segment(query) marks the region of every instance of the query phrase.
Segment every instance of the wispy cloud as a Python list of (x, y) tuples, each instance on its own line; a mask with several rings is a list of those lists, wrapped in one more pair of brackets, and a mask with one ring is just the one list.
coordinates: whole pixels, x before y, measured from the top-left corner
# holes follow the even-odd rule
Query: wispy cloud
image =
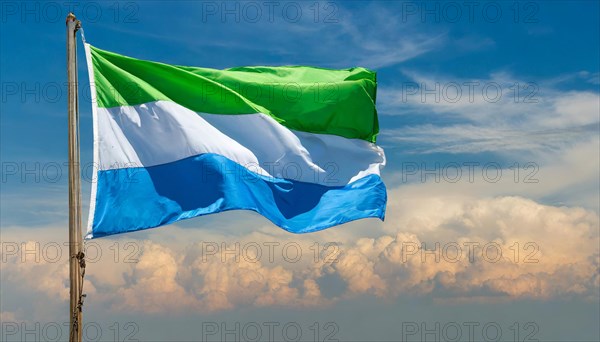
[(206, 15), (207, 8), (204, 4), (190, 5), (189, 11), (197, 13), (205, 22), (184, 19), (170, 23), (173, 27), (168, 31), (140, 24), (157, 19), (143, 16), (139, 25), (97, 26), (103, 30), (108, 30), (127, 35), (130, 40), (142, 38), (160, 43), (167, 42), (179, 45), (179, 56), (188, 51), (190, 56), (201, 56), (204, 62), (218, 55), (221, 63), (224, 59), (232, 63), (268, 63), (267, 59), (279, 59), (281, 64), (308, 64), (317, 66), (341, 68), (360, 66), (376, 69), (395, 65), (443, 47), (447, 40), (447, 32), (442, 29), (428, 29), (406, 20), (402, 20), (399, 10), (379, 3), (355, 4), (360, 10), (346, 8), (340, 3), (299, 3), (292, 7), (299, 6), (302, 15), (292, 25), (280, 6), (270, 21), (267, 8), (263, 8), (259, 20), (249, 20), (240, 8), (238, 16), (229, 14), (223, 16), (224, 3), (216, 3), (216, 14)]
[(410, 80), (399, 87), (382, 90), (383, 114), (421, 116), (425, 123), (384, 131), (381, 135), (387, 140), (408, 145), (407, 153), (455, 153), (506, 152), (542, 150), (555, 150), (570, 146), (575, 142), (589, 139), (597, 135), (599, 127), (600, 97), (596, 91), (561, 91), (556, 85), (562, 81), (556, 79), (539, 82), (528, 82), (506, 73), (496, 73), (485, 79), (468, 79), (426, 76), (412, 72), (405, 72)]
[(406, 147), (408, 152), (417, 154), (424, 153), (479, 153), (489, 151), (507, 153), (523, 151), (527, 151), (527, 155), (531, 156), (530, 152), (535, 151), (548, 152), (572, 146), (577, 142), (589, 139), (593, 134), (598, 132), (598, 124), (592, 124), (570, 127), (541, 130), (523, 130), (513, 127), (495, 128), (470, 124), (464, 124), (438, 127), (430, 124), (412, 126), (402, 129), (385, 131), (381, 134), (385, 139)]

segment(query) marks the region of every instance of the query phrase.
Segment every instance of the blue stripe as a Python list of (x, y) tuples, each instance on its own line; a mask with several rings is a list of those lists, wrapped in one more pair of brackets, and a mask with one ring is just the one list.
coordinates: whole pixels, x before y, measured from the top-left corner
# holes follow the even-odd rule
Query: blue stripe
[(385, 186), (379, 175), (370, 175), (344, 186), (330, 187), (323, 185), (263, 176), (253, 172), (227, 158), (217, 154), (203, 154), (174, 162), (145, 168), (129, 168), (98, 171), (96, 203), (92, 232), (93, 238), (151, 228), (198, 216), (234, 209), (243, 209), (255, 211), (289, 232), (304, 233), (316, 231), (354, 220), (370, 217), (384, 219), (387, 196)]

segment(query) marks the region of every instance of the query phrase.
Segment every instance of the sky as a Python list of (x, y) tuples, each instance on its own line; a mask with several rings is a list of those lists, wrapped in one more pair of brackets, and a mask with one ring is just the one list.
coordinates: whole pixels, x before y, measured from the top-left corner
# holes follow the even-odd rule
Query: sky
[[(0, 237), (0, 312), (2, 340), (65, 340), (68, 335), (68, 233), (66, 73), (64, 19), (71, 9), (82, 22), (87, 43), (131, 57), (173, 64), (220, 68), (251, 65), (307, 65), (330, 68), (364, 67), (377, 71), (380, 132), (376, 143), (386, 150), (387, 164), (381, 175), (388, 188), (387, 220), (365, 219), (307, 235), (288, 234), (253, 212), (235, 211), (202, 217), (155, 229), (88, 241), (84, 313), (84, 338), (91, 341), (216, 341), (235, 340), (338, 341), (596, 341), (600, 339), (600, 252), (599, 248), (600, 176), (600, 10), (598, 1), (449, 2), (351, 1), (330, 2), (110, 1), (96, 2), (1, 2), (0, 7), (1, 154)], [(81, 39), (78, 35), (83, 217), (85, 227), (92, 176), (92, 122), (87, 70)]]

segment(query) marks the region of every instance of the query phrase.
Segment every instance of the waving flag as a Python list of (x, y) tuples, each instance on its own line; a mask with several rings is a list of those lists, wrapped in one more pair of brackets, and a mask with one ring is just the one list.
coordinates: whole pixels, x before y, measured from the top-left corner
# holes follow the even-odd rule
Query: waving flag
[(87, 239), (155, 227), (188, 218), (234, 209), (254, 210), (285, 230), (296, 233), (312, 232), (357, 219), (372, 217), (385, 218), (386, 190), (379, 173), (385, 162), (383, 150), (374, 144), (379, 125), (375, 107), (376, 73), (363, 68), (336, 70), (297, 66), (271, 67), (244, 67), (221, 70), (170, 65), (135, 59), (85, 45), (92, 89), (94, 130), (94, 161), (98, 168), (92, 191)]

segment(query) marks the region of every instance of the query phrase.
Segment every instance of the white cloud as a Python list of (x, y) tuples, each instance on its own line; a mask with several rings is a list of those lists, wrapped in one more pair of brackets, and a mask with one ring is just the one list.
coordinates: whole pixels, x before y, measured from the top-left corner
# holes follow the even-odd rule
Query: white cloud
[[(439, 49), (443, 47), (447, 39), (446, 33), (442, 31), (433, 33), (422, 30), (409, 21), (401, 19), (399, 12), (376, 3), (372, 3), (365, 7), (359, 14), (348, 12), (344, 13), (344, 17), (339, 23), (339, 27), (328, 27), (332, 36), (328, 38), (331, 49), (330, 54), (343, 49), (340, 37), (349, 36), (352, 42), (351, 46), (358, 47), (362, 50), (341, 58), (345, 65), (353, 64), (359, 66), (365, 66), (376, 69), (397, 64), (416, 57), (425, 53)], [(356, 16), (373, 18), (368, 24), (359, 26), (356, 24), (361, 22)], [(402, 36), (397, 34), (403, 32)]]
[[(365, 245), (360, 241), (343, 254), (342, 259), (360, 260), (366, 258), (360, 264), (381, 279), (385, 279), (386, 287), (362, 287), (362, 291), (389, 296), (400, 296), (414, 293), (429, 294), (434, 297), (457, 296), (466, 298), (483, 293), (490, 297), (501, 295), (512, 299), (522, 297), (548, 299), (557, 296), (576, 295), (597, 300), (598, 280), (598, 216), (594, 213), (578, 208), (562, 208), (542, 205), (527, 199), (516, 197), (505, 197), (482, 199), (443, 196), (433, 198), (423, 197), (391, 202), (394, 215), (389, 218), (387, 231), (397, 231), (396, 235), (383, 236), (378, 239), (387, 241), (383, 248), (375, 243)], [(414, 246), (420, 246), (423, 242), (438, 253), (415, 252)], [(475, 248), (473, 262), (468, 255), (468, 245), (478, 243), (479, 249)], [(340, 272), (346, 281), (353, 282), (352, 278)], [(457, 258), (457, 250), (461, 251), (463, 257)], [(498, 249), (503, 254), (497, 258)], [(397, 196), (402, 190), (395, 190)], [(365, 257), (374, 253), (375, 257)]]
[[(299, 236), (282, 233), (272, 227), (242, 236), (211, 234), (187, 234), (188, 229), (166, 228), (154, 230), (149, 240), (131, 240), (140, 247), (137, 263), (115, 262), (112, 254), (88, 266), (88, 277), (85, 287), (89, 301), (106, 303), (108, 310), (120, 312), (175, 313), (233, 310), (243, 306), (310, 308), (330, 305), (338, 301), (370, 294), (385, 298), (408, 296), (426, 296), (439, 300), (516, 300), (520, 298), (544, 300), (572, 295), (587, 300), (598, 300), (598, 214), (582, 208), (549, 206), (522, 197), (510, 196), (494, 197), (456, 193), (447, 189), (436, 194), (418, 189), (425, 185), (412, 185), (391, 190), (389, 194), (388, 216), (382, 230), (369, 228), (369, 221), (355, 223), (354, 232), (369, 233), (372, 237), (347, 236), (347, 227), (334, 228), (320, 233)], [(33, 295), (68, 300), (66, 261), (54, 264), (19, 262), (17, 256), (8, 256), (9, 262), (2, 264), (3, 288), (28, 287)], [(328, 250), (322, 250), (316, 262), (313, 252), (316, 241), (322, 248), (327, 241), (335, 241), (341, 252), (337, 258), (327, 259)], [(304, 254), (300, 262), (289, 261), (295, 253), (282, 254), (282, 246), (297, 243)], [(211, 242), (226, 243), (229, 253), (210, 253), (206, 245)], [(322, 281), (327, 277), (339, 278), (343, 286), (331, 287)], [(266, 241), (278, 243), (272, 258), (267, 255)], [(423, 244), (437, 252), (424, 253), (414, 248)], [(11, 230), (8, 237), (23, 236), (27, 230)], [(250, 244), (261, 246), (262, 255), (259, 259)], [(467, 246), (478, 243), (471, 260)], [(114, 246), (114, 240), (100, 239), (107, 246)], [(191, 243), (193, 235), (204, 236)], [(491, 245), (484, 254), (483, 246)], [(457, 245), (462, 255), (457, 258)], [(503, 255), (497, 258), (498, 248)]]
[(408, 153), (461, 153), (533, 151), (551, 151), (571, 146), (575, 142), (597, 136), (599, 124), (600, 100), (598, 93), (586, 91), (561, 91), (556, 86), (557, 80), (538, 82), (529, 82), (504, 73), (492, 73), (488, 79), (467, 79), (444, 77), (437, 78), (412, 72), (405, 72), (411, 80), (399, 87), (379, 90), (383, 105), (381, 112), (389, 114), (433, 115), (430, 123), (408, 126), (398, 129), (382, 130), (382, 140), (400, 144), (409, 144)]
[[(444, 160), (436, 164), (436, 162), (418, 163), (405, 156), (401, 161), (401, 171), (387, 176), (389, 183), (403, 184), (403, 192), (408, 201), (413, 197), (426, 196), (433, 198), (441, 194), (452, 194), (460, 196), (488, 197), (502, 195), (515, 195), (558, 205), (581, 206), (599, 212), (600, 208), (599, 197), (600, 181), (598, 177), (600, 170), (600, 158), (598, 151), (600, 144), (600, 137), (586, 137), (585, 140), (573, 142), (559, 150), (547, 151), (543, 154), (539, 151), (521, 151), (502, 155), (507, 161), (497, 162), (492, 158), (488, 159), (479, 157)], [(424, 169), (436, 169), (437, 182), (433, 174), (426, 175)], [(460, 176), (455, 170), (455, 165), (460, 166)], [(497, 167), (500, 169), (496, 178)], [(394, 210), (388, 209), (389, 214)], [(489, 172), (484, 171), (487, 166)]]
[[(240, 63), (262, 64), (269, 61), (261, 62), (261, 56), (270, 55), (277, 56), (280, 64), (311, 64), (330, 67), (345, 68), (360, 66), (374, 69), (395, 65), (443, 47), (447, 39), (446, 31), (429, 29), (425, 31), (422, 26), (415, 25), (414, 20), (402, 20), (400, 9), (377, 3), (368, 3), (358, 4), (359, 10), (350, 10), (339, 4), (324, 2), (318, 3), (295, 3), (287, 15), (293, 15), (293, 8), (300, 7), (302, 14), (297, 21), (286, 17), (282, 4), (275, 4), (275, 13), (271, 20), (268, 19), (269, 10), (266, 6), (262, 8), (263, 14), (255, 23), (242, 13), (238, 20), (230, 13), (224, 21), (220, 11), (207, 16), (205, 22), (181, 20), (173, 23), (172, 29), (181, 33), (177, 36), (165, 35), (163, 31), (142, 31), (119, 27), (106, 27), (106, 29), (115, 30), (122, 34), (160, 41), (168, 41), (183, 45), (196, 56), (204, 56), (207, 50), (221, 49), (226, 51), (226, 58), (233, 57)], [(196, 12), (200, 18), (206, 10), (204, 4), (190, 7), (190, 12)], [(245, 55), (253, 56), (251, 62), (243, 62)], [(298, 49), (299, 46), (306, 46), (311, 48)], [(370, 18), (367, 22), (362, 18)], [(255, 3), (260, 7), (262, 3)]]

